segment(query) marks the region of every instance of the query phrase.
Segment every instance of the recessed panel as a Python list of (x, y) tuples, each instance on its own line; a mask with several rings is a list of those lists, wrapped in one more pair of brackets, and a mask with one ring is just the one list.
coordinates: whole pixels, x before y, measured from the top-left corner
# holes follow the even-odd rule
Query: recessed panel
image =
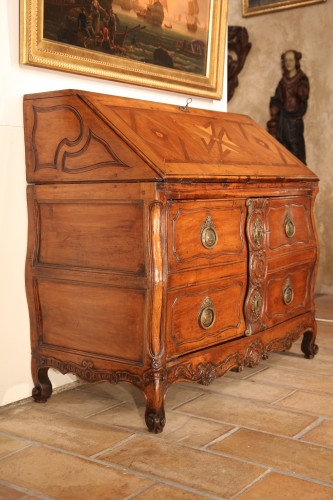
[(42, 280), (37, 283), (37, 289), (40, 312), (40, 323), (39, 342), (63, 350), (68, 350), (137, 362), (142, 362), (145, 333), (144, 319), (145, 315), (145, 290), (122, 289), (110, 287), (47, 281)]
[(143, 214), (143, 203), (120, 203), (96, 202), (87, 200), (87, 202), (51, 203), (44, 202), (39, 205), (40, 223), (39, 263), (61, 266), (85, 268), (100, 270), (131, 273), (141, 276), (145, 274)]

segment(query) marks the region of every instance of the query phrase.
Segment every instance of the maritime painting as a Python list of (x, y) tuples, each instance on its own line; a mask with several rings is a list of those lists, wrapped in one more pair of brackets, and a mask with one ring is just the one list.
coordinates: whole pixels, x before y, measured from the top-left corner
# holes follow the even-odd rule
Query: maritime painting
[(160, 66), (197, 75), (206, 75), (211, 5), (211, 0), (68, 0), (44, 0), (43, 27), (43, 39), (57, 42), (88, 51), (92, 51), (129, 60)]

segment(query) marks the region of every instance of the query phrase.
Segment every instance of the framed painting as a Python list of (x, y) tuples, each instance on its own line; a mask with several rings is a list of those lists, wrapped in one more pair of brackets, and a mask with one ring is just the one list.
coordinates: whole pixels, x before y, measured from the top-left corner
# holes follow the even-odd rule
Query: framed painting
[(308, 5), (327, 2), (325, 0), (242, 0), (242, 11), (244, 17), (249, 16), (267, 13), (275, 11), (280, 11), (286, 9)]
[(227, 0), (43, 0), (20, 0), (20, 63), (24, 64), (74, 73), (148, 87), (215, 99), (220, 99), (222, 95), (223, 74), (227, 20)]

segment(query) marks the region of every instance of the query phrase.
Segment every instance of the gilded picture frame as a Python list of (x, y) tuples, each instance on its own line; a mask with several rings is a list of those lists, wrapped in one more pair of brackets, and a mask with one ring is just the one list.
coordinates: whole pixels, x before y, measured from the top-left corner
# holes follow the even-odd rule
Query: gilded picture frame
[(242, 13), (244, 17), (268, 13), (275, 11), (281, 11), (287, 9), (326, 2), (326, 0), (242, 0)]
[[(187, 10), (190, 3), (196, 4), (204, 14), (194, 12), (191, 19), (184, 10), (185, 0), (169, 0), (168, 16), (164, 15), (164, 23), (159, 26), (149, 24), (147, 8), (167, 5), (167, 0), (129, 0), (140, 10), (124, 11), (120, 0), (20, 0), (20, 64), (29, 65), (147, 87), (214, 99), (222, 99), (223, 76), (226, 44), (227, 14), (227, 0), (196, 0), (192, 2), (186, 1)], [(79, 18), (81, 14), (87, 18), (92, 17), (92, 9), (100, 4), (100, 31), (89, 36)], [(113, 39), (105, 44), (103, 29), (107, 28), (111, 36), (113, 28), (109, 23), (113, 15), (117, 21), (117, 34), (113, 33)], [(190, 24), (193, 20), (198, 23), (194, 27)], [(143, 55), (140, 60), (140, 50)], [(183, 12), (179, 11), (183, 5)]]

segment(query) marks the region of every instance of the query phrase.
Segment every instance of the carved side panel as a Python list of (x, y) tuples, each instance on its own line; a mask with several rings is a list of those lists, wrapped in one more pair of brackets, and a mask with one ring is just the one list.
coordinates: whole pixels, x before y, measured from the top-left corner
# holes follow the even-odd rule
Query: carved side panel
[[(61, 105), (49, 107), (43, 107), (33, 106), (34, 123), (32, 134), (32, 143), (35, 159), (35, 170), (50, 168), (74, 174), (107, 166), (121, 166), (125, 168), (130, 168), (118, 156), (109, 143), (99, 135), (91, 130), (79, 111), (72, 106)], [(44, 146), (47, 141), (47, 147)]]
[(246, 230), (249, 248), (249, 282), (248, 291), (245, 303), (246, 335), (251, 335), (264, 329), (265, 325), (262, 318), (264, 309), (264, 287), (267, 270), (266, 253), (266, 223), (265, 212), (268, 200), (263, 198), (247, 200), (248, 214)]
[(27, 177), (29, 182), (70, 182), (84, 180), (154, 179), (158, 177), (115, 132), (104, 119), (75, 96), (64, 96), (52, 98), (24, 99), (24, 122), (26, 151)]

